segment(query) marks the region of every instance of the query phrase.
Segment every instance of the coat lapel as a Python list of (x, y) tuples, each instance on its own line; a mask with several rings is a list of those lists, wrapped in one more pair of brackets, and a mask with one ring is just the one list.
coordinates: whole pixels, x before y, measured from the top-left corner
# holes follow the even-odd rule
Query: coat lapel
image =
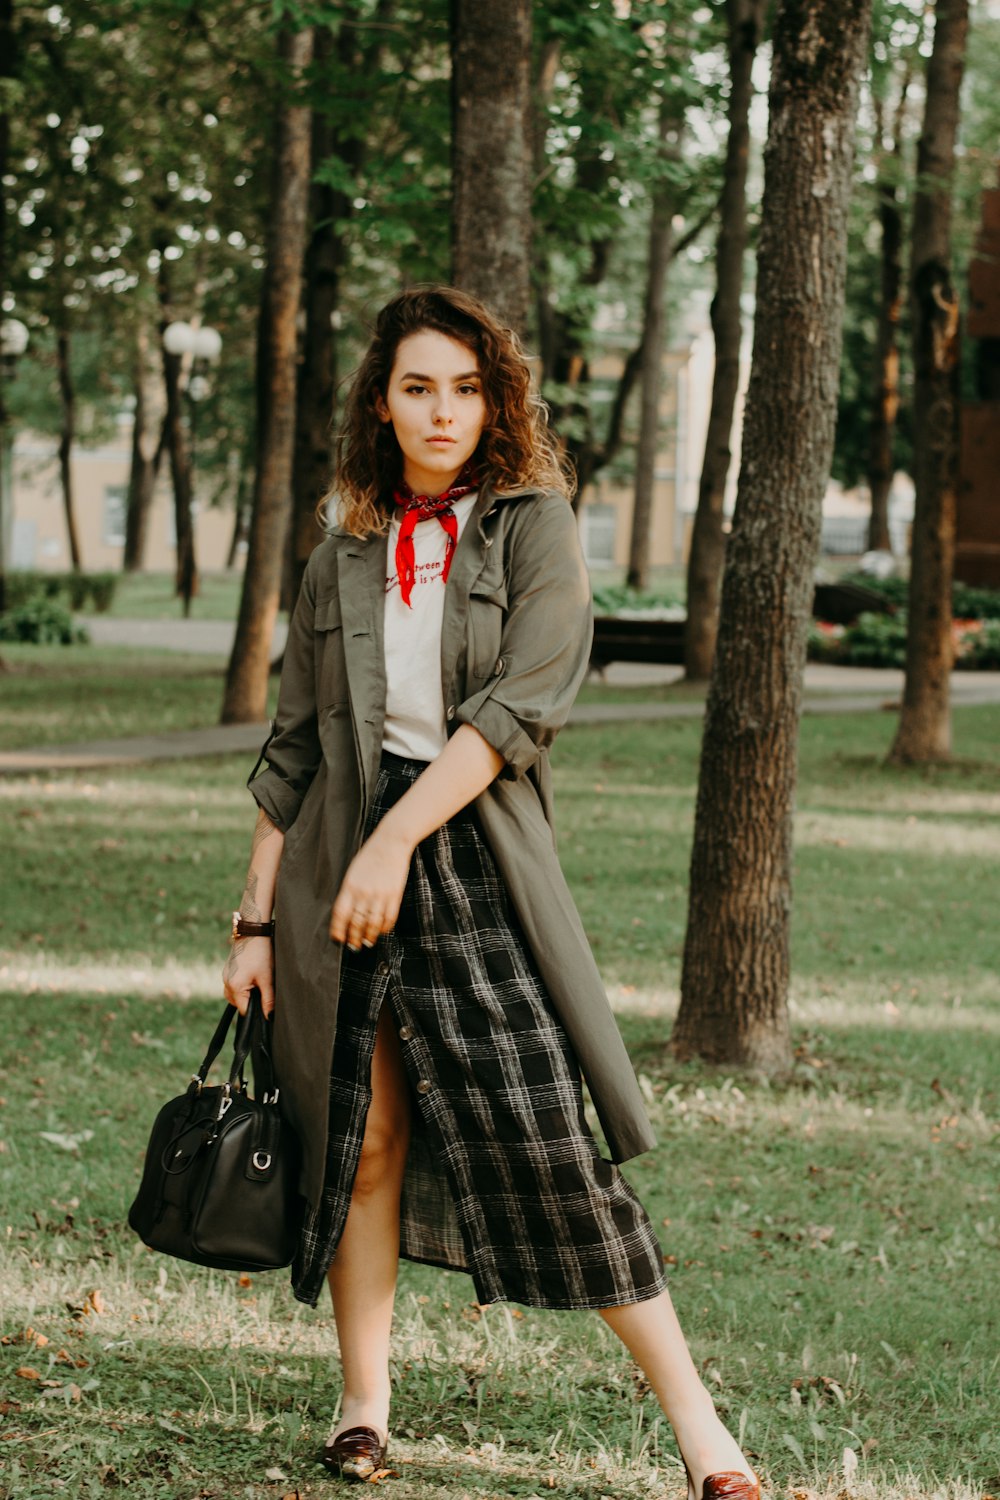
[(482, 524), (484, 519), (496, 506), (490, 483), (486, 481), (476, 501), (473, 512), (464, 528), (455, 553), (446, 586), (441, 635), (441, 677), (445, 703), (449, 703), (461, 651), (466, 639), (466, 630), (471, 586), (483, 569), (491, 542)]
[(377, 535), (364, 539), (356, 539), (338, 553), (338, 584), (343, 626), (343, 640), (355, 741), (366, 804), (373, 789), (379, 765), (385, 710), (386, 687), (384, 653), (384, 604), (386, 569), (387, 536)]

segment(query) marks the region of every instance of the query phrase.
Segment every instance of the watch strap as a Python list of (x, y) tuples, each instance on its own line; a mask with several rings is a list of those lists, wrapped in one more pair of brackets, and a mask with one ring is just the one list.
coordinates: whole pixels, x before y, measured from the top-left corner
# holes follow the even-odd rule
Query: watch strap
[(233, 939), (253, 937), (274, 937), (275, 923), (273, 919), (265, 922), (256, 921), (243, 917), (238, 911), (233, 913), (232, 924), (232, 933)]

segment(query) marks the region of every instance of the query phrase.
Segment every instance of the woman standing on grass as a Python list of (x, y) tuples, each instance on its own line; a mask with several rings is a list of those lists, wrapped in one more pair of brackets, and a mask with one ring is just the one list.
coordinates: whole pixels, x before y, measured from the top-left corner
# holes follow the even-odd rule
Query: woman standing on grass
[(554, 851), (548, 750), (588, 668), (592, 601), (566, 485), (517, 339), (472, 297), (445, 287), (403, 291), (384, 308), (348, 399), (336, 473), (341, 522), (310, 557), (286, 646), (276, 723), (250, 787), (260, 809), (224, 990), (241, 1011), (256, 984), (275, 1019), (274, 1052), (283, 1101), (302, 1141), (308, 1214), (292, 1272), (295, 1296), (313, 1305), (329, 1280), (343, 1365), (343, 1407), (321, 1461), (347, 1478), (366, 1478), (383, 1465), (390, 1420), (389, 1342), (399, 1256), (470, 1272), (480, 1303), (508, 1299), (539, 1308), (597, 1308), (638, 1361), (674, 1429), (694, 1497), (757, 1500), (758, 1484), (696, 1372), (666, 1290), (661, 1251), (646, 1213), (614, 1164), (601, 1156), (583, 1115), (581, 1072), (586, 1078), (615, 1162), (654, 1144), (636, 1081)]

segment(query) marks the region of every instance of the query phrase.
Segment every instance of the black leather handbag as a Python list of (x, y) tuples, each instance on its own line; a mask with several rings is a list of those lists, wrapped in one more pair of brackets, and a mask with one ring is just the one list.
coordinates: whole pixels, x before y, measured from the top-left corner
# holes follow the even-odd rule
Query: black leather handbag
[[(281, 1114), (270, 1049), (269, 1024), (263, 1016), (259, 991), (254, 988), (246, 1015), (239, 1018), (229, 1079), (223, 1085), (206, 1087), (207, 1075), (222, 1047), (236, 1011), (228, 1004), (202, 1063), (185, 1093), (167, 1103), (157, 1115), (150, 1138), (140, 1187), (127, 1220), (147, 1245), (160, 1252), (198, 1264), (227, 1270), (260, 1271), (289, 1265), (295, 1251), (305, 1206), (298, 1192), (300, 1149), (291, 1127)], [(254, 1093), (249, 1095), (242, 1071), (249, 1055), (252, 1062)]]

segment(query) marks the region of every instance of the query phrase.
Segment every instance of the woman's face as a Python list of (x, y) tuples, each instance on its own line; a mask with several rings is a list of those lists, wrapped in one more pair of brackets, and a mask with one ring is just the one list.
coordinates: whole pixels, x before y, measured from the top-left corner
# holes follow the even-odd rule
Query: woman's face
[(486, 407), (476, 354), (465, 345), (438, 331), (424, 330), (404, 338), (398, 346), (385, 397), (376, 396), (376, 409), (380, 420), (391, 425), (403, 455), (403, 477), (415, 494), (435, 496), (446, 491), (475, 451), (486, 420)]

